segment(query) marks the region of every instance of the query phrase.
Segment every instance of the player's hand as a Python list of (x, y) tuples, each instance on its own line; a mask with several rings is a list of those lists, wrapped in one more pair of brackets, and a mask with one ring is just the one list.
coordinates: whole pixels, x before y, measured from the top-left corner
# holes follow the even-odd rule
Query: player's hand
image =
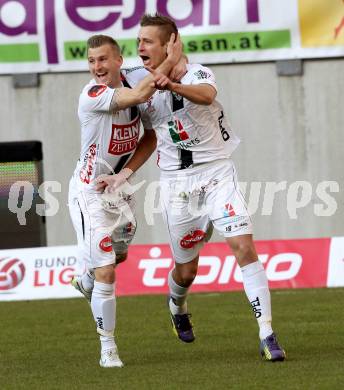
[(156, 70), (147, 66), (148, 67), (144, 67), (152, 74), (153, 77), (152, 88), (154, 88), (162, 90), (167, 89), (171, 89), (173, 85), (172, 81), (165, 75), (163, 73), (159, 72)]
[(96, 186), (96, 190), (101, 191), (102, 189), (106, 193), (110, 193), (114, 192), (124, 184), (127, 180), (133, 173), (133, 171), (129, 168), (123, 168), (118, 174), (112, 175), (101, 175), (99, 176), (95, 179), (97, 184)]
[(171, 89), (173, 84), (170, 79), (166, 76), (162, 74), (157, 74), (155, 75), (154, 76), (154, 84), (155, 88), (160, 90), (164, 90), (168, 89), (169, 90)]
[(181, 60), (183, 46), (179, 34), (176, 34), (172, 33), (170, 37), (170, 39), (167, 45), (167, 57), (171, 62), (174, 66), (175, 65)]

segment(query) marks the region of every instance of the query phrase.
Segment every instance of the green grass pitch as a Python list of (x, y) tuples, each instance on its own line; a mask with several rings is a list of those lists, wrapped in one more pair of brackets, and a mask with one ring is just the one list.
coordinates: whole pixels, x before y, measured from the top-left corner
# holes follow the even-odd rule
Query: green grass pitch
[(165, 296), (120, 297), (117, 301), (117, 311), (118, 317), (116, 335), (121, 358), (125, 364), (124, 368), (103, 369), (99, 367), (99, 344), (89, 307), (85, 299), (74, 299), (0, 303), (0, 386), (1, 390), (36, 389), (192, 389), (324, 389), (335, 390), (344, 388), (344, 289), (276, 290), (272, 292), (274, 326), (280, 342), (287, 352), (287, 360), (282, 363), (271, 363), (262, 361), (258, 353), (258, 329), (243, 292), (212, 294), (191, 294), (188, 300), (197, 339), (193, 344), (184, 344), (175, 337), (170, 327)]

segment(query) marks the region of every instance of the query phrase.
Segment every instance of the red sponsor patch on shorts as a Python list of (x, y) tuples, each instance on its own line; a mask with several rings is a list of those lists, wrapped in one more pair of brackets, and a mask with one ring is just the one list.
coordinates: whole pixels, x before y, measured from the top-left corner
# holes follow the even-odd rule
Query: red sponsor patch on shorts
[(107, 86), (105, 85), (94, 85), (89, 89), (88, 94), (89, 96), (94, 98), (95, 97), (99, 96), (101, 94), (106, 90)]
[(99, 246), (102, 251), (107, 252), (112, 252), (112, 242), (110, 237), (108, 236), (106, 236), (100, 241)]
[(193, 248), (196, 244), (203, 240), (205, 236), (205, 232), (199, 229), (195, 229), (197, 230), (192, 230), (183, 237), (180, 242), (180, 246), (184, 249), (189, 249)]

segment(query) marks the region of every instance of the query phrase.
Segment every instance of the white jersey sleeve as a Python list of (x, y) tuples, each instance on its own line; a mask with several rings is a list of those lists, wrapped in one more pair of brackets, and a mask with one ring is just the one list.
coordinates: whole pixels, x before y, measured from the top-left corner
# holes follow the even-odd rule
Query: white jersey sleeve
[(217, 92), (217, 89), (215, 77), (212, 71), (208, 68), (199, 64), (188, 65), (188, 71), (184, 77), (183, 76), (182, 83), (185, 84), (195, 85), (204, 84), (209, 84), (213, 86), (216, 90)]
[(79, 116), (81, 120), (89, 118), (100, 113), (110, 113), (110, 106), (111, 102), (115, 89), (110, 88), (105, 85), (89, 83), (83, 90), (80, 96), (79, 101)]

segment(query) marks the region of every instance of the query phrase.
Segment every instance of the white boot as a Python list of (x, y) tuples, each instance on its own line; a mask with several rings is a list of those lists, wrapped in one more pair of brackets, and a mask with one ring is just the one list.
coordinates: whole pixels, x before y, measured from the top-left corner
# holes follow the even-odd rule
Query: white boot
[(100, 361), (99, 363), (101, 367), (109, 368), (112, 367), (119, 367), (119, 368), (124, 366), (123, 362), (119, 358), (117, 349), (115, 346), (115, 348), (103, 351), (102, 350)]

